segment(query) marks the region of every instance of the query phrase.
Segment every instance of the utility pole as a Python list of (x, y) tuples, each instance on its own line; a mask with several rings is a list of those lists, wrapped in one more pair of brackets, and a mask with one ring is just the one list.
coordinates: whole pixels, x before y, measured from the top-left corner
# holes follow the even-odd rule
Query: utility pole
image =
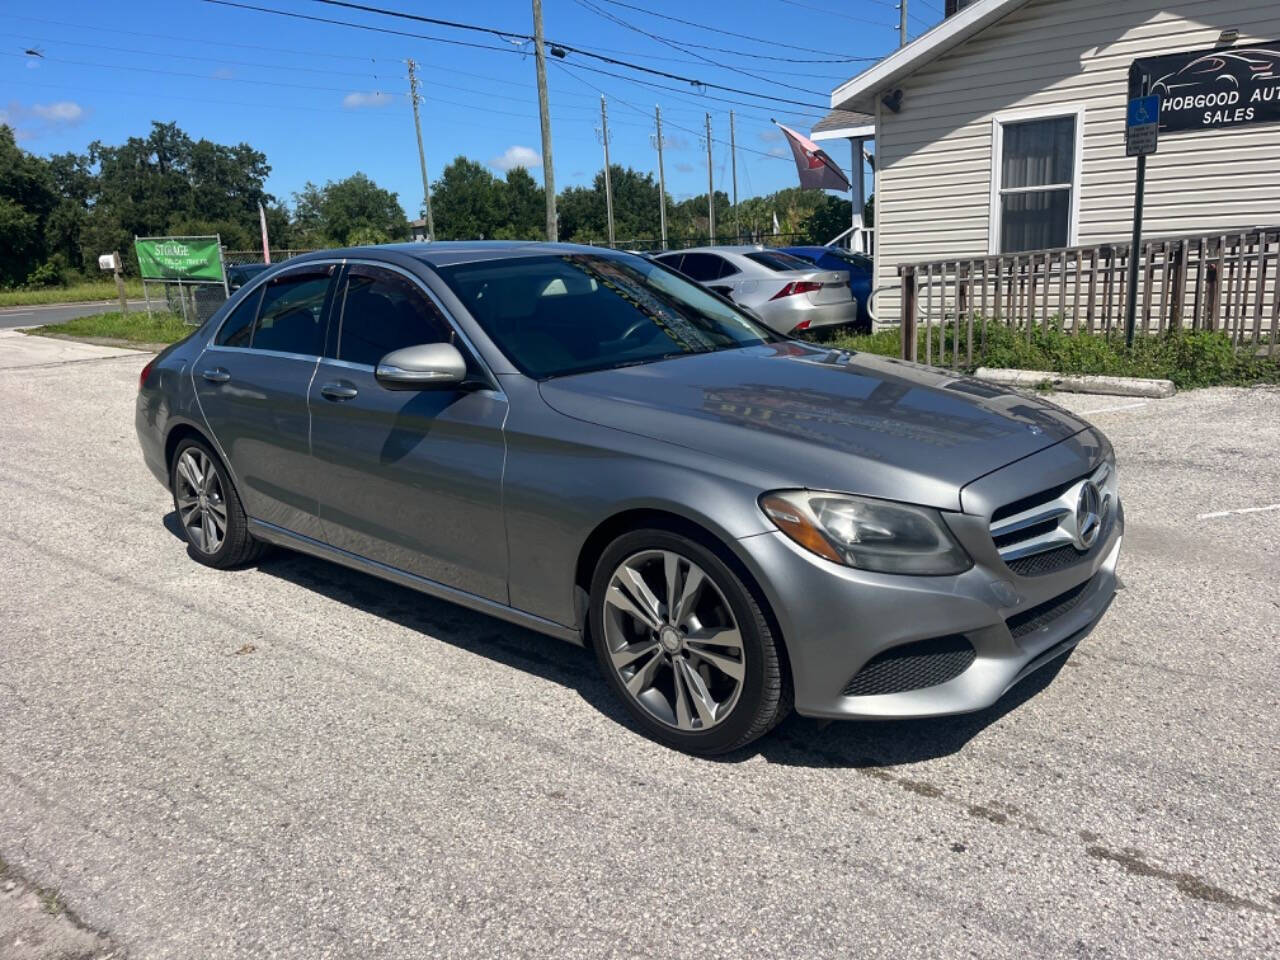
[(546, 67), (541, 0), (532, 0), (536, 72), (539, 100), (542, 154), (546, 205), (546, 237), (549, 242), (557, 242), (558, 232), (549, 105), (546, 78)]
[(906, 46), (907, 42), (908, 23), (907, 0), (899, 0), (898, 8), (900, 13), (899, 29), (900, 47)]
[(738, 196), (736, 170), (736, 153), (734, 114), (732, 109), (729, 114), (732, 181), (735, 242), (741, 241), (740, 223), (738, 205)]
[(708, 111), (705, 115), (706, 131), (706, 141), (709, 190), (708, 194), (709, 204), (709, 244), (714, 245), (716, 235), (714, 197), (714, 183), (712, 161), (712, 147), (710, 115)]
[(434, 241), (434, 228), (428, 175), (420, 123), (419, 104), (421, 99), (416, 72), (417, 64), (411, 57), (407, 62), (409, 76), (410, 90), (424, 192), (424, 202), (427, 225), (427, 241)]
[(609, 247), (614, 247), (615, 241), (613, 202), (611, 187), (611, 180), (609, 150), (609, 140), (607, 122), (607, 112), (605, 95), (601, 94), (601, 128), (600, 132), (603, 145), (604, 167), (608, 238)]
[(667, 227), (665, 203), (665, 183), (663, 159), (663, 141), (660, 106), (655, 106), (656, 129), (657, 133), (654, 141), (656, 146), (658, 159), (658, 170), (660, 194), (660, 218), (661, 246), (662, 250), (667, 250)]

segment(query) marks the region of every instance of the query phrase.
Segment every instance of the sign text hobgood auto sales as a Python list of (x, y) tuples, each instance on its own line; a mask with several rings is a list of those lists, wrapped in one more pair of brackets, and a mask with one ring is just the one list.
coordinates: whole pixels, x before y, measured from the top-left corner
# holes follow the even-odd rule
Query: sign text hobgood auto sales
[[(1280, 41), (1193, 51), (1135, 60), (1130, 75), (1130, 98), (1146, 93), (1160, 95), (1159, 132), (1218, 129), (1251, 124), (1280, 122)], [(1145, 77), (1148, 85), (1146, 91), (1140, 88)]]

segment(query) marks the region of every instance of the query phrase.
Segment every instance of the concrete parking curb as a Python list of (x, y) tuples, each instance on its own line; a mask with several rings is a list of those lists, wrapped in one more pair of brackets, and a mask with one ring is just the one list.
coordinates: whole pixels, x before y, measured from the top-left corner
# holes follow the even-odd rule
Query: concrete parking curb
[(1158, 399), (1172, 397), (1177, 390), (1171, 380), (1080, 374), (1065, 374), (1049, 371), (992, 368), (980, 367), (973, 373), (976, 378), (1003, 385), (1030, 388), (1036, 388), (1047, 385), (1059, 391), (1137, 397)]

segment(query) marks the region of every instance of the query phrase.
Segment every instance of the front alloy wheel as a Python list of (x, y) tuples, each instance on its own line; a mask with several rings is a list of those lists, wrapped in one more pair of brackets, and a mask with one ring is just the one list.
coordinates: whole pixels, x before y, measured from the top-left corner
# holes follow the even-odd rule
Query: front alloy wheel
[(790, 699), (781, 662), (768, 624), (752, 592), (715, 552), (700, 543), (671, 532), (653, 530), (627, 534), (615, 541), (600, 559), (593, 582), (590, 633), (605, 675), (644, 730), (656, 739), (692, 752), (711, 754), (732, 750), (763, 734), (787, 713)]
[(612, 664), (629, 695), (656, 720), (684, 731), (706, 730), (724, 721), (738, 702), (745, 671), (742, 642), (736, 621), (720, 589), (696, 563), (669, 550), (647, 550), (627, 558), (613, 572), (605, 598), (604, 636)]

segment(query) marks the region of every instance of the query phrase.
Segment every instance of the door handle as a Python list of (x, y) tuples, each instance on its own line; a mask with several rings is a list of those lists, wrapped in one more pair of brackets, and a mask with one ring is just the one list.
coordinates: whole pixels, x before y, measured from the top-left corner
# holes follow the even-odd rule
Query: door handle
[(328, 383), (321, 386), (320, 391), (322, 395), (328, 399), (336, 401), (342, 401), (354, 398), (358, 395), (358, 390), (353, 387), (343, 385), (339, 383)]
[(231, 379), (231, 375), (228, 371), (221, 367), (203, 370), (201, 374), (204, 379), (210, 382), (217, 383), (223, 383), (227, 382)]

